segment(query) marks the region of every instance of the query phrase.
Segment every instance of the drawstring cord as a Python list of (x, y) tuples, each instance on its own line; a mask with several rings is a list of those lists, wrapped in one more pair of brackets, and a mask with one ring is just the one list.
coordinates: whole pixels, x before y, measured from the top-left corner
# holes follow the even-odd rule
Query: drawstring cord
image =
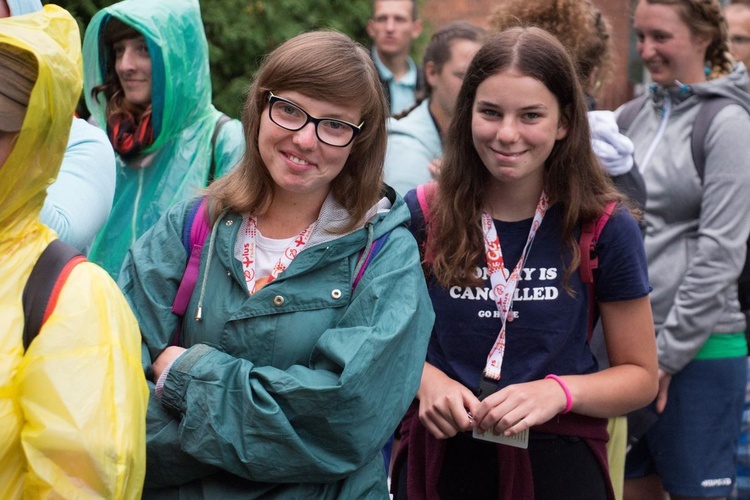
[(217, 229), (219, 225), (219, 221), (224, 217), (228, 210), (226, 209), (220, 213), (220, 214), (212, 228), (209, 240), (209, 246), (204, 274), (201, 283), (201, 288), (195, 318), (196, 323), (202, 321), (202, 306), (205, 294), (207, 280), (214, 250), (214, 246)]

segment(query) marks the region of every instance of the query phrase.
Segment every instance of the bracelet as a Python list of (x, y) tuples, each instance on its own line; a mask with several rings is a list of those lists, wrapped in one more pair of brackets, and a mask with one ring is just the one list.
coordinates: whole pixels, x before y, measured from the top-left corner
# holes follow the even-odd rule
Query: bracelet
[(571, 411), (573, 403), (572, 395), (568, 387), (564, 381), (558, 376), (553, 374), (548, 374), (544, 379), (552, 379), (556, 381), (561, 387), (565, 394), (566, 400), (566, 404), (564, 409), (559, 414), (565, 414)]

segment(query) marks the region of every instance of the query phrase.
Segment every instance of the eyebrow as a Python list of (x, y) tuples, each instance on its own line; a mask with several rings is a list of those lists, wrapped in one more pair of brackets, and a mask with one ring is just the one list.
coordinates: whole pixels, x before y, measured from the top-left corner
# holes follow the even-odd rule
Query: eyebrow
[[(326, 119), (330, 119), (347, 122), (355, 125), (357, 120), (353, 120), (339, 113), (335, 113), (333, 114), (328, 114), (324, 116), (315, 116), (315, 118)], [(273, 94), (274, 96), (290, 103), (298, 107), (309, 114), (309, 115), (314, 116), (305, 107), (293, 100), (289, 98), (275, 94)]]
[[(540, 110), (545, 110), (549, 109), (544, 105), (538, 102), (538, 104), (534, 104), (526, 106), (520, 108), (521, 111)], [(489, 101), (480, 100), (475, 103), (478, 105), (482, 105), (497, 108), (501, 107), (496, 104)]]

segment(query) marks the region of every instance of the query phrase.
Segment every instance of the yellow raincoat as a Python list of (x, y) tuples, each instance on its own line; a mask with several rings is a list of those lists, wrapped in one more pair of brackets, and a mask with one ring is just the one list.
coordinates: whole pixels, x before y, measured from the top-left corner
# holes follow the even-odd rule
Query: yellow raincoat
[(148, 394), (141, 366), (140, 337), (137, 322), (115, 283), (99, 267), (87, 262), (76, 266), (63, 287), (57, 306), (24, 356), (22, 341), (23, 313), (21, 302), (22, 290), (37, 258), (56, 234), (38, 221), (46, 190), (57, 174), (64, 152), (74, 109), (82, 87), (80, 37), (76, 22), (64, 9), (48, 5), (38, 13), (0, 19), (0, 44), (10, 44), (35, 55), (40, 69), (22, 129), (6, 162), (0, 168), (0, 498), (139, 498), (145, 469), (145, 414)]

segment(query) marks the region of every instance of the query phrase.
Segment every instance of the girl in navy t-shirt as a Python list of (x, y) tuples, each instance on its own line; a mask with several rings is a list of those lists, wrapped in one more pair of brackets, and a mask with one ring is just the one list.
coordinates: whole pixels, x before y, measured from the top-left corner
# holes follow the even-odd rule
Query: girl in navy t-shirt
[[(629, 412), (652, 401), (657, 390), (657, 363), (645, 257), (638, 223), (599, 166), (590, 145), (585, 102), (571, 59), (557, 40), (540, 29), (516, 27), (490, 38), (475, 56), (464, 79), (449, 133), (439, 187), (409, 192), (405, 198), (412, 212), (412, 230), (424, 249), (425, 269), (436, 318), (417, 399), (401, 425), (401, 444), (394, 467), (393, 488), (396, 498), (613, 498), (606, 465), (606, 418)], [(594, 290), (612, 367), (600, 371), (588, 344), (589, 290), (578, 275), (580, 224), (598, 219), (610, 202), (619, 202), (597, 241), (598, 268)]]

